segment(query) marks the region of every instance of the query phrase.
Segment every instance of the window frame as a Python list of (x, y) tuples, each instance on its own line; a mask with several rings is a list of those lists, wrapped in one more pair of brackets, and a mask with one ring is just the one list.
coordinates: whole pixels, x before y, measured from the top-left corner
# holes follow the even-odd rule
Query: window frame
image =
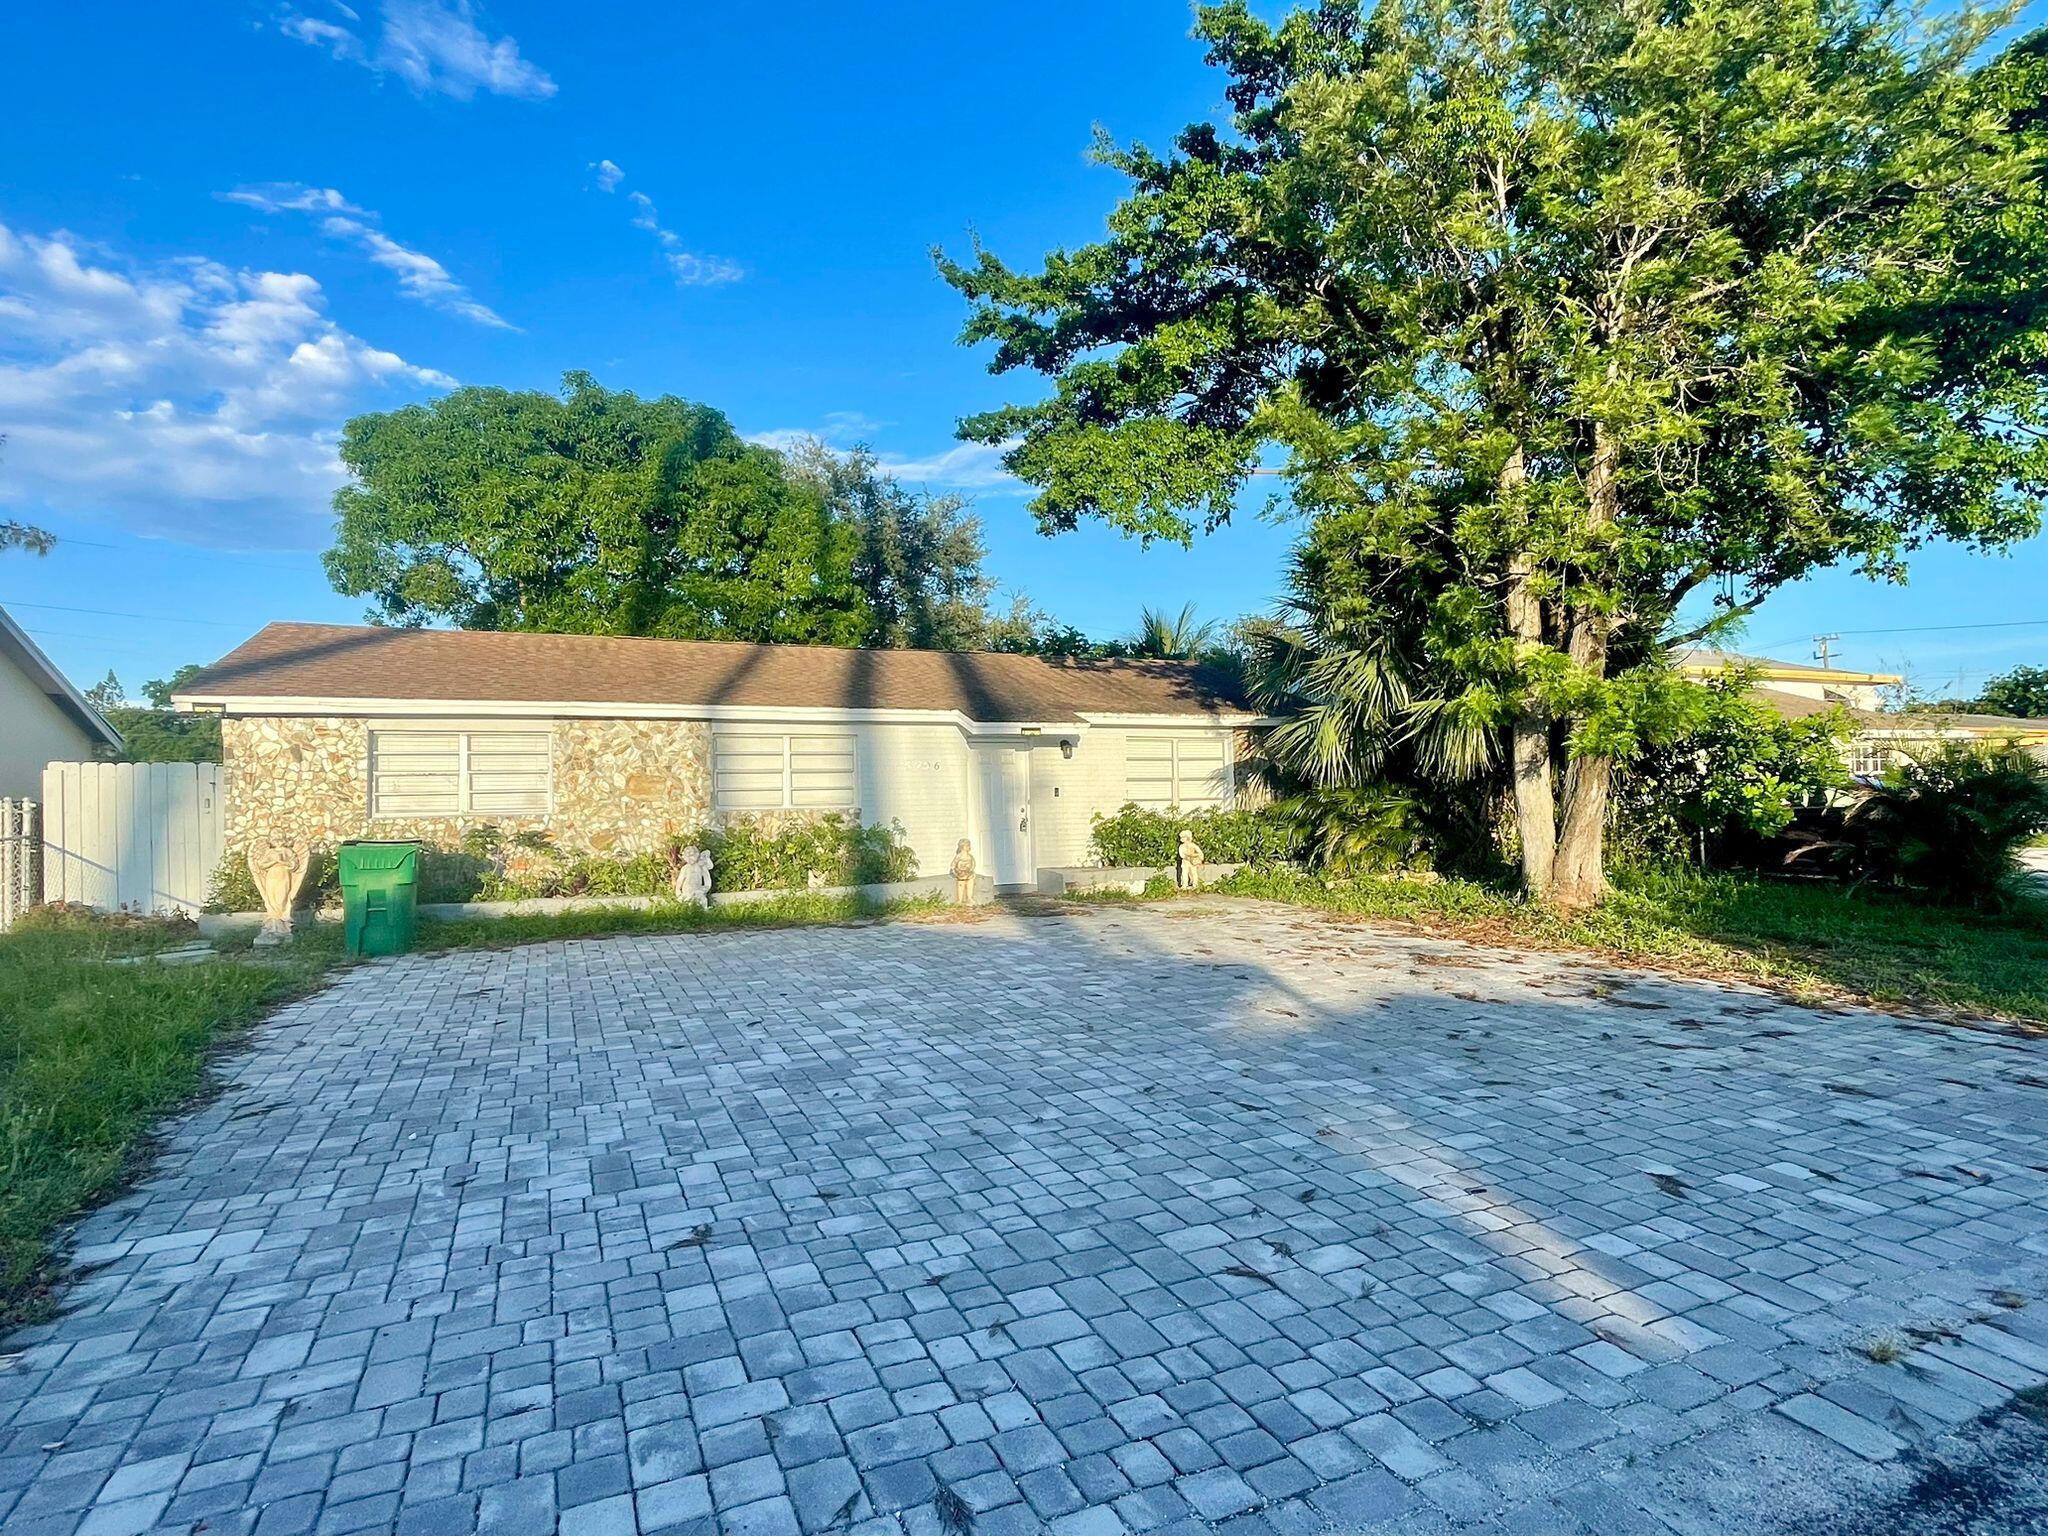
[[(1234, 804), (1235, 784), (1235, 732), (1221, 732), (1221, 742), (1215, 741), (1211, 732), (1131, 732), (1125, 739), (1124, 796), (1129, 802), (1153, 811), (1228, 809)], [(1141, 743), (1167, 746), (1168, 779), (1172, 797), (1163, 801), (1140, 798), (1136, 792), (1130, 750), (1132, 746)], [(1216, 794), (1191, 802), (1179, 799), (1185, 776), (1181, 764), (1183, 748), (1197, 745), (1208, 751), (1220, 746), (1220, 758), (1213, 771), (1221, 776), (1221, 787)]]
[[(367, 820), (378, 823), (451, 819), (478, 820), (553, 818), (556, 808), (556, 783), (553, 726), (545, 722), (532, 726), (512, 725), (412, 724), (396, 726), (370, 726), (366, 743)], [(456, 745), (454, 770), (455, 792), (453, 808), (429, 810), (381, 810), (378, 789), (380, 737), (454, 736)], [(539, 809), (479, 809), (475, 807), (471, 755), (472, 738), (489, 736), (539, 737), (544, 765)]]
[[(822, 727), (811, 729), (745, 728), (713, 731), (711, 770), (713, 814), (731, 816), (793, 812), (858, 813), (861, 807), (861, 793), (858, 736), (855, 732)], [(726, 801), (720, 758), (729, 743), (757, 743), (779, 742), (781, 751), (779, 794), (773, 803), (736, 805)], [(796, 745), (799, 739), (841, 743), (847, 764), (846, 799), (840, 804), (799, 804), (796, 798), (799, 761)]]

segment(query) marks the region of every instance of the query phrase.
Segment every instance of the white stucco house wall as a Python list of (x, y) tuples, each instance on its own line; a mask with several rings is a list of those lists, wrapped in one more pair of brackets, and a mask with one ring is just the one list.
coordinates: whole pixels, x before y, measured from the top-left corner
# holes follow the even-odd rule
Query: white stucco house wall
[(0, 798), (40, 799), (43, 769), (50, 761), (90, 761), (99, 748), (119, 749), (121, 738), (4, 609), (0, 608)]
[(924, 875), (943, 874), (960, 837), (970, 838), (982, 871), (1002, 887), (1033, 888), (1039, 869), (1088, 863), (1093, 818), (1130, 802), (1191, 810), (1234, 802), (1241, 736), (1257, 719), (1216, 672), (1193, 663), (319, 625), (272, 624), (184, 686), (175, 706), (222, 715), (228, 849), (277, 838), (328, 846), (348, 836), (399, 836), (451, 843), (472, 826), (545, 833), (556, 846), (612, 855), (656, 851), (678, 836), (741, 819), (837, 813), (901, 827)]

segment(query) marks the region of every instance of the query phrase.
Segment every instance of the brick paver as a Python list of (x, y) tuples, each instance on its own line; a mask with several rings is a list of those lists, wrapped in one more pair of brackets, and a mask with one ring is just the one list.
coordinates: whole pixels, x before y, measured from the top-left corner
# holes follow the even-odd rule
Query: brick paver
[(227, 1070), (228, 1092), (172, 1129), (151, 1177), (82, 1225), (63, 1317), (15, 1336), (0, 1382), (0, 1523), (10, 1532), (980, 1532), (1406, 1530), (1727, 1531), (1798, 1519), (1904, 1474), (1915, 1447), (2048, 1378), (2048, 1300), (2048, 1193), (2045, 1047), (1999, 1032), (1794, 1007), (1741, 989), (1615, 973), (1569, 957), (1510, 955), (1241, 904), (1206, 902), (1052, 917), (593, 941), (372, 965), (277, 1015)]

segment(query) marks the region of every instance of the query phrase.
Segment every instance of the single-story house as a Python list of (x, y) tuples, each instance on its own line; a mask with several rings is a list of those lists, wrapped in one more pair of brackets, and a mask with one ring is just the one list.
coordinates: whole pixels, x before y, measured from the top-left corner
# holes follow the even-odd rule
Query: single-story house
[(88, 761), (102, 748), (119, 750), (123, 740), (5, 610), (0, 608), (0, 728), (0, 798), (40, 799), (44, 766), (53, 761)]
[(900, 823), (923, 874), (943, 874), (961, 837), (971, 838), (982, 872), (1006, 887), (1035, 886), (1038, 869), (1088, 863), (1092, 818), (1129, 802), (1192, 809), (1233, 803), (1241, 732), (1256, 722), (1226, 678), (1199, 664), (502, 632), (464, 632), (274, 623), (181, 687), (174, 706), (222, 715), (227, 849), (279, 837), (317, 847), (367, 835), (452, 842), (473, 825), (544, 832), (562, 849), (621, 855), (661, 850), (671, 838), (746, 817), (782, 818), (840, 811), (872, 824)]
[(2048, 760), (2048, 720), (1919, 709), (1886, 709), (1884, 693), (1903, 684), (1902, 676), (1778, 661), (1697, 647), (1682, 654), (1676, 663), (1681, 674), (1703, 681), (1738, 668), (1753, 678), (1749, 694), (1786, 717), (1798, 720), (1841, 707), (1852, 723), (1853, 733), (1844, 750), (1845, 767), (1857, 777), (1875, 778), (1904, 759), (1951, 742), (2018, 743)]

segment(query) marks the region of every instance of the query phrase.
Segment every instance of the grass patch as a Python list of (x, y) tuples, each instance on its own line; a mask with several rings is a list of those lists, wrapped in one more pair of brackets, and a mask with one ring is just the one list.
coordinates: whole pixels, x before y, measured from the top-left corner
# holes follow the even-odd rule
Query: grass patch
[(1286, 870), (1244, 871), (1216, 888), (1227, 893), (1267, 897), (1345, 915), (1407, 922), (1483, 942), (1549, 948), (1580, 948), (1673, 970), (1757, 981), (1809, 999), (1850, 999), (1950, 1013), (1984, 1014), (2048, 1027), (2048, 903), (2028, 896), (2006, 913), (1989, 913), (1933, 907), (1893, 893), (1851, 890), (1830, 884), (1678, 870), (1623, 872), (1610, 899), (1588, 913), (1567, 915), (1532, 906), (1508, 891), (1469, 882), (1366, 881), (1343, 887)]
[(418, 949), (422, 951), (513, 947), (525, 944), (582, 938), (771, 928), (840, 923), (940, 910), (947, 904), (938, 896), (882, 903), (858, 896), (835, 896), (798, 892), (751, 904), (715, 906), (706, 910), (678, 903), (662, 903), (646, 908), (591, 908), (557, 913), (457, 919), (420, 919)]
[[(329, 974), (348, 963), (338, 922), (311, 924), (288, 947), (255, 950), (249, 933), (216, 941), (216, 958), (197, 964), (109, 964), (112, 959), (147, 956), (192, 941), (192, 926), (57, 914), (36, 917), (0, 938), (0, 1330), (46, 1314), (55, 1277), (54, 1244), (64, 1226), (129, 1182), (146, 1162), (149, 1130), (160, 1118), (199, 1099), (207, 1088), (209, 1059), (275, 1007), (318, 986)], [(697, 909), (678, 905), (421, 923), (420, 952), (509, 947), (528, 943), (618, 935), (767, 928), (905, 915), (941, 906), (937, 899), (888, 903), (797, 893), (755, 905)]]
[(74, 919), (45, 926), (26, 926), (0, 939), (0, 1327), (22, 1322), (45, 1310), (51, 1276), (49, 1239), (61, 1225), (125, 1183), (140, 1163), (146, 1131), (160, 1116), (192, 1100), (205, 1087), (207, 1057), (218, 1044), (234, 1038), (276, 1004), (315, 985), (338, 953), (338, 944), (219, 959), (195, 965), (109, 964), (114, 958), (146, 955), (191, 939), (190, 927), (95, 924)]

